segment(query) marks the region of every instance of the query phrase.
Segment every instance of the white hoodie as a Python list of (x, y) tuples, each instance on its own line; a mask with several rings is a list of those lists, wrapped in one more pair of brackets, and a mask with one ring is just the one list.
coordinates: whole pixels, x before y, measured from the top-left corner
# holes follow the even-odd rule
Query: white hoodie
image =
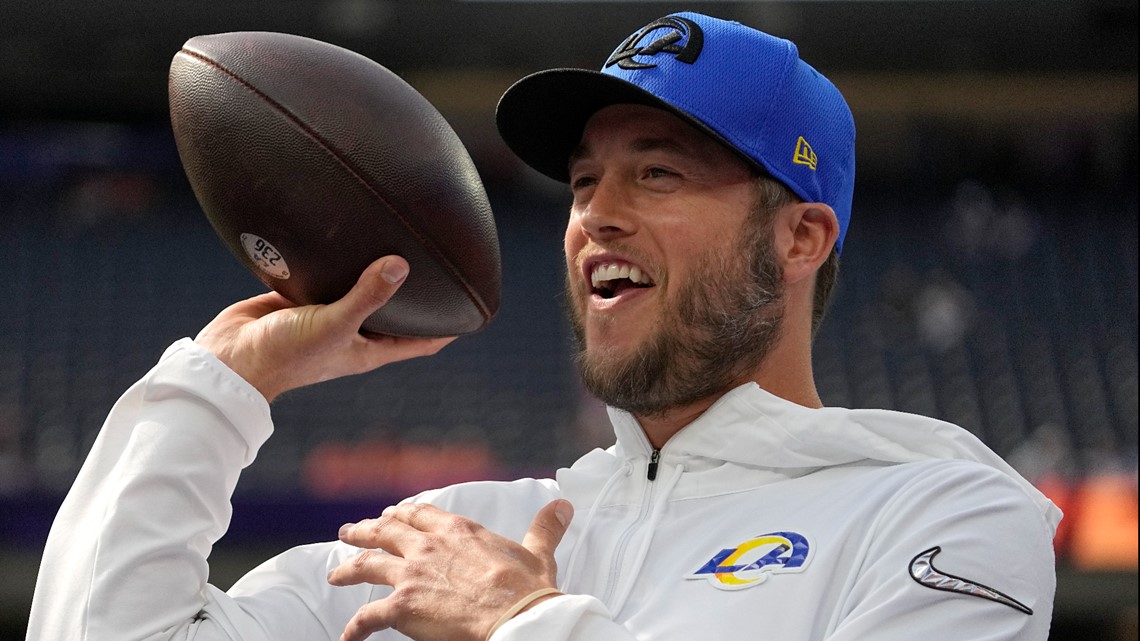
[[(611, 409), (618, 443), (606, 451), (594, 450), (550, 480), (467, 483), (413, 497), (474, 519), (492, 530), (519, 541), (537, 510), (558, 496), (570, 500), (578, 511), (557, 552), (561, 596), (545, 601), (499, 628), (493, 641), (666, 641), (721, 639), (868, 641), (1047, 639), (1055, 584), (1052, 539), (1061, 512), (966, 430), (927, 418), (878, 410), (809, 409), (784, 401), (751, 384), (733, 390), (661, 448), (654, 480), (649, 480), (652, 450), (633, 416)], [(168, 639), (270, 641), (337, 639), (355, 610), (391, 590), (384, 586), (330, 587), (327, 572), (359, 551), (338, 541), (295, 548), (263, 563), (225, 593), (207, 584), (209, 550), (229, 525), (231, 495), (239, 474), (272, 432), (268, 406), (256, 391), (199, 346), (184, 338), (167, 350), (159, 364), (117, 402), (53, 525), (40, 569), (27, 639), (117, 641)], [(383, 631), (375, 639), (403, 639), (399, 632)]]

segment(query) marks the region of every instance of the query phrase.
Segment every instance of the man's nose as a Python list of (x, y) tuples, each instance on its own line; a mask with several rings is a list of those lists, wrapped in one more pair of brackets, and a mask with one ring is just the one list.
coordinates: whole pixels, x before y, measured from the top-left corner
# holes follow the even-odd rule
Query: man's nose
[(629, 236), (637, 231), (636, 215), (627, 194), (616, 177), (603, 176), (596, 185), (589, 201), (580, 210), (579, 221), (582, 228), (592, 240), (606, 240)]

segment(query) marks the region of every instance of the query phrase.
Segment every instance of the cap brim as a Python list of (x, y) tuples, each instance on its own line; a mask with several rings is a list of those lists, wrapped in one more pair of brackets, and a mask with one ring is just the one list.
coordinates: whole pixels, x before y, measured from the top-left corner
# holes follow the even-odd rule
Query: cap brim
[[(568, 159), (580, 143), (585, 126), (592, 115), (604, 107), (616, 104), (639, 104), (659, 108), (674, 114), (740, 154), (736, 149), (708, 126), (653, 94), (627, 81), (592, 70), (580, 69), (553, 69), (526, 76), (510, 87), (500, 99), (496, 112), (497, 128), (508, 147), (526, 163), (543, 174), (561, 182), (569, 182)], [(746, 159), (751, 165), (760, 168), (753, 159)]]

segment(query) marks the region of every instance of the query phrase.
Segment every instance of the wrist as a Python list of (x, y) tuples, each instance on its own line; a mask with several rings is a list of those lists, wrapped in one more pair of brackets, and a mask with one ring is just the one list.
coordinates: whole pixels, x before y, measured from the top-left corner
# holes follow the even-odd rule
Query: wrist
[(258, 368), (242, 359), (236, 358), (232, 350), (221, 348), (206, 340), (201, 335), (194, 340), (199, 346), (212, 354), (220, 362), (236, 375), (241, 378), (263, 396), (267, 403), (271, 403), (282, 391), (271, 384), (271, 377), (262, 376)]
[(519, 614), (529, 610), (542, 602), (553, 598), (557, 596), (562, 596), (562, 593), (555, 588), (543, 588), (527, 595), (518, 601), (501, 616), (491, 627), (486, 636), (486, 640), (489, 641), (496, 631), (505, 623)]

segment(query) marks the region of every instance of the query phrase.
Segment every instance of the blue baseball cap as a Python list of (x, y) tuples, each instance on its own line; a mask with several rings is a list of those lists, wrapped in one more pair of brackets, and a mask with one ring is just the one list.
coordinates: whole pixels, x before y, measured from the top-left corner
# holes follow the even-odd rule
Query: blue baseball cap
[(531, 74), (512, 85), (499, 100), (496, 116), (498, 128), (507, 145), (530, 166), (553, 179), (568, 183), (568, 162), (592, 114), (609, 105), (629, 103), (647, 105), (671, 112), (737, 152), (756, 169), (780, 181), (807, 202), (823, 202), (833, 207), (840, 225), (836, 248), (840, 251), (850, 219), (854, 182), (854, 121), (846, 102), (834, 84), (800, 58), (795, 43), (737, 23), (686, 11), (659, 19), (634, 32), (616, 48), (599, 71), (580, 69), (554, 69)]

